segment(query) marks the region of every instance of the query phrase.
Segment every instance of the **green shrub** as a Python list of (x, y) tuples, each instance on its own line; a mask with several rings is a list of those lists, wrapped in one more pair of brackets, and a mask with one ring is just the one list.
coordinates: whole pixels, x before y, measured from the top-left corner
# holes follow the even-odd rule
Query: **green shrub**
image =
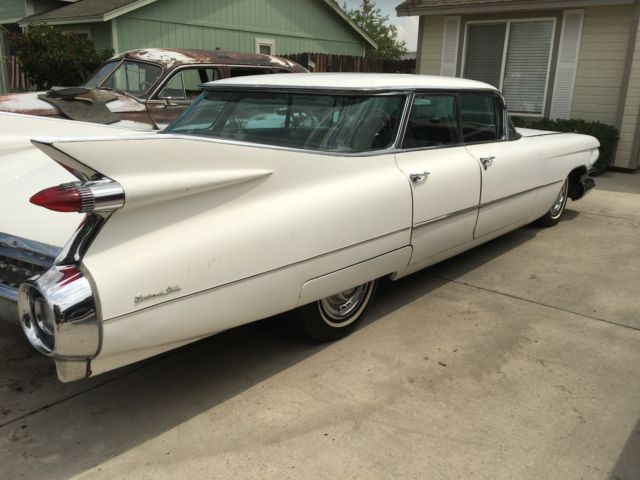
[(66, 34), (55, 27), (42, 24), (30, 25), (27, 33), (12, 33), (11, 38), (11, 45), (15, 50), (21, 65), (31, 82), (35, 84), (42, 89), (47, 89), (53, 86), (77, 86), (84, 82), (104, 61), (114, 55), (112, 50), (97, 51), (93, 41), (71, 34)]
[(598, 160), (594, 166), (594, 175), (601, 175), (613, 161), (614, 159), (619, 138), (619, 132), (615, 127), (599, 122), (589, 122), (582, 120), (567, 120), (535, 119), (524, 117), (512, 117), (515, 126), (520, 127), (552, 131), (577, 133), (590, 135), (598, 139), (600, 143), (600, 155)]

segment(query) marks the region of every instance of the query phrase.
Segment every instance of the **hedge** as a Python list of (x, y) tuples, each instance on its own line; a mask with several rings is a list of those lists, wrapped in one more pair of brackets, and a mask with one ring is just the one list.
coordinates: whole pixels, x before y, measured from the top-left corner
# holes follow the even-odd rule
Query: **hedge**
[(615, 127), (599, 122), (590, 122), (582, 120), (568, 120), (534, 119), (523, 117), (512, 117), (515, 126), (519, 127), (562, 132), (569, 132), (590, 135), (598, 139), (600, 143), (600, 156), (594, 167), (593, 175), (599, 175), (605, 172), (608, 166), (612, 163), (614, 159), (619, 138), (619, 132)]

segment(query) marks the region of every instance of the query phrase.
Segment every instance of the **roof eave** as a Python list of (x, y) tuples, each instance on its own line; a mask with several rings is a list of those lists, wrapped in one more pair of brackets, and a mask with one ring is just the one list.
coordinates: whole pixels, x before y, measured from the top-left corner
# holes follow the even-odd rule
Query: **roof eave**
[(48, 20), (38, 20), (37, 18), (32, 20), (27, 17), (24, 18), (18, 22), (20, 27), (26, 27), (30, 25), (35, 24), (43, 23), (49, 25), (63, 25), (76, 24), (97, 23), (105, 21), (103, 16), (92, 16), (90, 17), (75, 17), (63, 18)]
[(352, 19), (337, 3), (332, 0), (324, 0), (327, 5), (329, 6), (353, 28), (361, 36), (375, 49), (377, 49), (377, 45), (373, 39), (358, 25)]
[(136, 10), (152, 3), (154, 3), (158, 0), (139, 0), (130, 4), (109, 12), (104, 15), (106, 21), (108, 21), (123, 15), (132, 11)]
[(491, 13), (505, 13), (517, 11), (550, 10), (569, 8), (580, 8), (598, 6), (623, 5), (633, 5), (636, 0), (616, 0), (612, 1), (602, 0), (559, 0), (551, 2), (547, 1), (533, 2), (522, 1), (505, 4), (504, 3), (493, 5), (460, 5), (456, 7), (432, 7), (417, 5), (396, 7), (396, 12), (399, 17), (404, 16), (453, 15)]

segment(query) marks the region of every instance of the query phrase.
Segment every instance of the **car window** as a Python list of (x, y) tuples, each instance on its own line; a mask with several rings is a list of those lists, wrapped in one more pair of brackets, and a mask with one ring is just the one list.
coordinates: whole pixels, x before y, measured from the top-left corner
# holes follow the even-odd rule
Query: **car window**
[(458, 133), (458, 124), (456, 102), (455, 96), (447, 95), (415, 95), (402, 146), (404, 148), (423, 148), (459, 144)]
[(481, 94), (465, 94), (461, 96), (461, 113), (463, 136), (463, 142), (468, 143), (495, 141), (500, 138), (500, 117), (497, 104), (493, 95)]
[(83, 85), (88, 88), (96, 87), (102, 83), (111, 73), (119, 64), (119, 61), (112, 61), (106, 63), (99, 68)]
[(162, 70), (159, 66), (146, 63), (131, 61), (127, 60), (121, 64), (102, 86), (105, 88), (124, 91), (136, 96), (143, 96), (154, 84), (160, 75)]
[(200, 94), (202, 90), (199, 86), (203, 83), (216, 80), (219, 78), (218, 70), (211, 68), (190, 68), (181, 70), (172, 77), (157, 96), (162, 99), (169, 98), (176, 100), (182, 100), (193, 101)]
[(384, 149), (393, 145), (406, 96), (402, 95), (353, 95), (307, 94), (264, 92), (231, 92), (207, 91), (180, 117), (165, 131), (171, 133), (183, 133), (272, 145), (315, 150), (347, 152), (360, 152)]

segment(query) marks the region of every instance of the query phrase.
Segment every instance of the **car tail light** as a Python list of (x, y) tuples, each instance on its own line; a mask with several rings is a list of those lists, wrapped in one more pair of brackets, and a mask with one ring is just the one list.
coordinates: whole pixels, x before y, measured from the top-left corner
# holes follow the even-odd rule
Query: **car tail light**
[(35, 205), (59, 212), (69, 212), (88, 213), (112, 211), (122, 207), (125, 199), (124, 190), (120, 184), (111, 180), (102, 180), (84, 183), (78, 182), (64, 184), (42, 190), (31, 197), (30, 202)]

